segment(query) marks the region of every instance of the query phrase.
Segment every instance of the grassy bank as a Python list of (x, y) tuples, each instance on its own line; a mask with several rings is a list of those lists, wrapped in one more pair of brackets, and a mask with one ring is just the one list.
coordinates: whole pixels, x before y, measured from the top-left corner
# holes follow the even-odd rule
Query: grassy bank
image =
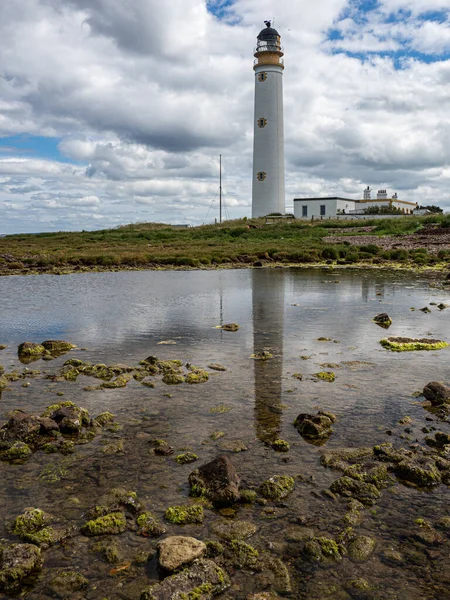
[[(12, 235), (0, 238), (0, 274), (48, 272), (63, 270), (194, 267), (241, 266), (270, 262), (293, 264), (331, 263), (342, 265), (381, 265), (395, 262), (410, 267), (437, 266), (450, 266), (450, 216), (411, 217), (365, 221), (323, 221), (313, 222), (295, 221), (266, 224), (264, 219), (246, 219), (226, 222), (220, 225), (210, 225), (181, 229), (161, 224), (144, 223), (119, 227), (111, 230)], [(433, 231), (448, 232), (449, 244), (444, 243), (439, 249), (426, 244), (422, 248), (413, 247), (405, 242), (424, 231), (432, 235), (426, 236), (432, 241)], [(370, 243), (357, 244), (363, 228), (364, 236), (370, 236)], [(331, 243), (326, 239), (337, 234), (340, 238), (339, 243)], [(395, 240), (394, 247), (386, 248), (385, 240)]]

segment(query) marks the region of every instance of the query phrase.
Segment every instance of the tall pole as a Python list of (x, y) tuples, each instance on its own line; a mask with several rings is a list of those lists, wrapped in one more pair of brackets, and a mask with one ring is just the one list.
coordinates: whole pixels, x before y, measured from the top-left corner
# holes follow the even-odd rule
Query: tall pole
[(219, 222), (221, 225), (222, 221), (222, 175), (221, 158), (221, 154), (220, 156), (220, 171), (219, 175), (220, 179), (219, 190), (219, 204), (220, 208), (219, 215)]

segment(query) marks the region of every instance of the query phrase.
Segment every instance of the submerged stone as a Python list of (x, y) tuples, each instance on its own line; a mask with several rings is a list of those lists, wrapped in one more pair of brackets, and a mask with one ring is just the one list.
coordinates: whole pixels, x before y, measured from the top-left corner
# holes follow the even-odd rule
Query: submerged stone
[(188, 374), (185, 379), (186, 383), (191, 384), (196, 384), (205, 382), (209, 380), (209, 373), (205, 370), (203, 369), (197, 368), (188, 373)]
[(76, 347), (76, 346), (67, 341), (59, 340), (49, 340), (42, 342), (42, 346), (52, 354), (61, 353), (67, 352)]
[(145, 537), (158, 537), (165, 533), (166, 529), (161, 525), (156, 517), (151, 511), (145, 511), (136, 518), (136, 523), (139, 529), (139, 534)]
[(165, 513), (165, 518), (168, 522), (176, 524), (202, 523), (204, 517), (203, 506), (199, 505), (182, 505), (180, 506), (173, 506), (168, 508)]
[(214, 504), (223, 505), (228, 505), (232, 504), (240, 499), (239, 484), (240, 486), (240, 479), (236, 472), (232, 463), (226, 456), (220, 456), (212, 461), (203, 465), (194, 471), (189, 476), (189, 482), (192, 496), (204, 496), (211, 500)]
[(38, 358), (45, 354), (46, 350), (43, 345), (31, 342), (23, 342), (18, 347), (18, 354), (19, 358)]
[(144, 504), (139, 499), (136, 492), (128, 490), (119, 486), (118, 488), (113, 488), (101, 497), (96, 505), (87, 513), (90, 518), (95, 518), (119, 511), (125, 511), (133, 515), (143, 512), (145, 508)]
[(438, 350), (446, 347), (449, 345), (447, 342), (430, 338), (418, 338), (396, 337), (392, 337), (388, 338), (385, 338), (380, 341), (381, 346), (396, 352), (409, 351), (419, 351), (423, 350), (427, 351), (434, 350)]
[(432, 381), (426, 385), (423, 389), (423, 394), (425, 398), (431, 402), (433, 406), (438, 406), (446, 403), (450, 403), (450, 387), (440, 382)]
[(356, 480), (348, 476), (343, 476), (331, 484), (330, 489), (332, 492), (345, 497), (350, 497), (356, 499), (365, 505), (371, 505), (380, 498), (380, 493), (378, 489), (374, 484)]
[(127, 529), (127, 525), (125, 515), (121, 512), (114, 512), (116, 513), (111, 513), (93, 520), (91, 520), (85, 523), (81, 530), (84, 535), (90, 535), (94, 536), (101, 535), (113, 535), (122, 533)]
[(324, 537), (314, 537), (305, 543), (303, 551), (306, 558), (313, 562), (320, 562), (324, 560), (339, 562), (343, 559), (342, 558), (339, 546), (334, 540)]
[(30, 544), (13, 544), (4, 547), (0, 553), (0, 590), (12, 593), (16, 593), (20, 591), (21, 586), (25, 579), (28, 579), (32, 574), (36, 573), (41, 569), (43, 562), (41, 556), (41, 551), (36, 545)]
[(221, 326), (221, 330), (222, 329), (226, 331), (230, 331), (233, 332), (237, 331), (240, 327), (238, 324), (234, 323), (228, 323), (230, 324), (225, 324)]
[(332, 425), (336, 420), (335, 414), (319, 411), (316, 415), (304, 413), (299, 414), (295, 420), (294, 425), (299, 433), (306, 441), (313, 440), (319, 440), (328, 438), (333, 433)]
[(189, 452), (185, 452), (187, 453), (180, 454), (175, 457), (175, 461), (179, 464), (181, 465), (188, 464), (194, 462), (198, 460), (198, 456), (196, 454)]
[(227, 371), (227, 368), (222, 365), (218, 363), (211, 363), (207, 365), (208, 367), (209, 368), (216, 371), (220, 371), (222, 372)]
[(294, 480), (292, 477), (280, 475), (276, 475), (262, 483), (259, 488), (259, 493), (265, 498), (273, 500), (278, 500), (287, 496), (294, 488)]
[(252, 546), (241, 540), (233, 539), (230, 542), (226, 550), (225, 555), (234, 567), (243, 569), (248, 568), (254, 568), (258, 562), (259, 552)]
[(212, 525), (212, 530), (214, 534), (224, 540), (230, 541), (234, 539), (244, 540), (252, 536), (257, 530), (257, 526), (248, 521), (232, 520), (217, 520)]
[(375, 541), (371, 538), (367, 536), (363, 535), (354, 538), (349, 542), (348, 547), (348, 554), (350, 559), (354, 562), (364, 562), (368, 560), (372, 554), (375, 548)]
[(211, 560), (207, 559), (196, 560), (189, 568), (188, 568), (174, 575), (167, 577), (160, 583), (148, 587), (141, 592), (140, 600), (167, 600), (171, 599), (188, 600), (209, 600), (227, 589), (230, 585), (230, 581), (227, 574), (224, 570)]
[(205, 553), (207, 548), (205, 543), (192, 537), (180, 536), (171, 536), (158, 543), (158, 564), (164, 571), (173, 572), (199, 558)]
[(82, 574), (77, 571), (67, 570), (69, 571), (61, 571), (54, 576), (50, 581), (50, 587), (54, 593), (58, 594), (61, 597), (65, 598), (73, 592), (78, 592), (89, 586), (89, 582)]
[(414, 483), (420, 487), (430, 487), (440, 484), (442, 479), (441, 474), (433, 460), (422, 457), (418, 458), (405, 460), (399, 462), (393, 467), (393, 471), (400, 479), (404, 479), (410, 482)]

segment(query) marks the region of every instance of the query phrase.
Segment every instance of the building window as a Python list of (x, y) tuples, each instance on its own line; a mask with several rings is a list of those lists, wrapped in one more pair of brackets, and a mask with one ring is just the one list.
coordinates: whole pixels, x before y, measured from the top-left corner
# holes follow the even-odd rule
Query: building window
[(266, 178), (266, 172), (258, 172), (256, 177), (258, 181), (264, 181)]
[(325, 216), (326, 214), (326, 205), (320, 205), (320, 216)]
[(267, 79), (267, 74), (266, 72), (262, 72), (258, 74), (258, 81), (263, 82)]
[(267, 120), (264, 118), (259, 118), (257, 122), (259, 128), (264, 128), (267, 124)]
[(308, 207), (309, 206), (305, 205), (303, 206), (302, 207), (302, 217), (307, 217), (308, 215)]

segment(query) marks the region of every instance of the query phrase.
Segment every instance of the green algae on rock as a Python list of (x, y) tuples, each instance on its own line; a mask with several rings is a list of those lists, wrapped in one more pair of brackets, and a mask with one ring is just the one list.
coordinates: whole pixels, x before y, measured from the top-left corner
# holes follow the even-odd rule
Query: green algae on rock
[(165, 513), (165, 518), (168, 522), (176, 524), (202, 523), (204, 517), (203, 506), (199, 505), (182, 505), (180, 506), (173, 506), (168, 508)]
[(285, 453), (289, 451), (290, 450), (290, 446), (288, 442), (284, 440), (280, 439), (276, 439), (271, 443), (271, 447), (277, 452), (281, 452)]
[(48, 351), (52, 354), (61, 354), (69, 351), (76, 347), (75, 345), (69, 342), (61, 340), (47, 340), (41, 343), (44, 349)]
[(384, 347), (394, 352), (413, 351), (420, 351), (424, 350), (427, 351), (443, 349), (449, 345), (447, 342), (431, 338), (418, 338), (396, 337), (391, 337), (380, 340), (380, 344)]
[(18, 441), (13, 443), (10, 447), (4, 450), (0, 451), (0, 460), (7, 461), (16, 461), (22, 460), (24, 461), (30, 457), (33, 452), (29, 445), (24, 442)]
[(248, 568), (253, 568), (256, 566), (259, 556), (259, 552), (254, 547), (239, 539), (232, 539), (226, 549), (225, 555), (234, 567), (243, 569)]
[(53, 576), (49, 583), (51, 590), (59, 596), (64, 598), (69, 597), (71, 593), (80, 591), (88, 587), (89, 582), (82, 574), (77, 571), (67, 570), (60, 571), (54, 576)]
[(281, 475), (276, 475), (265, 481), (259, 486), (259, 493), (265, 498), (272, 500), (278, 500), (285, 497), (293, 490), (295, 483), (292, 477)]
[(330, 371), (322, 371), (313, 374), (313, 377), (320, 380), (330, 382), (334, 382), (335, 380), (335, 373), (334, 373)]
[(324, 537), (314, 537), (305, 543), (303, 551), (304, 554), (307, 559), (313, 562), (320, 562), (325, 560), (337, 562), (341, 561), (342, 557), (339, 545), (332, 539)]
[(185, 379), (186, 383), (191, 384), (196, 384), (203, 383), (209, 380), (209, 374), (206, 370), (196, 367), (192, 369), (191, 368), (191, 372), (187, 374)]
[(145, 537), (158, 537), (165, 533), (166, 529), (161, 525), (155, 515), (150, 511), (143, 511), (136, 519), (136, 523), (139, 529), (139, 534)]
[(228, 331), (233, 332), (238, 331), (240, 327), (238, 324), (234, 323), (228, 323), (230, 324), (225, 324), (221, 326), (219, 326), (219, 328), (225, 331)]
[(231, 541), (232, 540), (243, 540), (252, 536), (257, 530), (257, 526), (249, 521), (233, 520), (218, 520), (213, 523), (212, 528), (213, 533), (223, 540)]
[(178, 373), (173, 373), (169, 372), (163, 375), (162, 381), (166, 384), (169, 385), (174, 385), (181, 384), (185, 382), (185, 377), (182, 375)]
[(330, 489), (333, 493), (341, 495), (341, 496), (354, 498), (365, 505), (371, 506), (379, 499), (381, 495), (378, 489), (374, 484), (354, 479), (348, 476), (342, 476), (331, 484)]
[(294, 421), (294, 425), (301, 436), (307, 441), (311, 443), (316, 443), (328, 439), (333, 432), (332, 425), (337, 419), (335, 415), (329, 412), (320, 411), (315, 415), (304, 413), (299, 414)]
[(375, 548), (375, 541), (368, 536), (362, 535), (354, 537), (349, 543), (348, 546), (348, 555), (350, 559), (354, 562), (364, 562), (368, 560), (372, 554)]
[(179, 464), (181, 465), (188, 464), (194, 462), (198, 460), (198, 456), (196, 454), (189, 452), (185, 452), (187, 453), (180, 454), (175, 457), (175, 461)]
[(43, 561), (41, 557), (41, 550), (36, 545), (30, 544), (11, 544), (1, 549), (0, 556), (0, 589), (9, 593), (17, 594), (20, 590), (23, 583), (42, 568)]
[(18, 347), (18, 354), (19, 358), (39, 358), (47, 352), (43, 345), (31, 342), (22, 342)]
[(266, 350), (259, 352), (250, 355), (250, 358), (257, 360), (260, 360), (265, 361), (270, 359), (273, 358), (273, 354)]
[(197, 559), (186, 569), (180, 572), (165, 578), (162, 582), (155, 584), (144, 589), (141, 593), (140, 600), (165, 600), (172, 598), (179, 600), (208, 600), (226, 590), (230, 585), (230, 580), (225, 570), (220, 567), (210, 559)]
[(114, 512), (93, 520), (88, 521), (82, 526), (81, 530), (84, 535), (89, 535), (93, 536), (102, 535), (113, 535), (123, 533), (127, 528), (127, 524), (125, 516), (122, 512)]

